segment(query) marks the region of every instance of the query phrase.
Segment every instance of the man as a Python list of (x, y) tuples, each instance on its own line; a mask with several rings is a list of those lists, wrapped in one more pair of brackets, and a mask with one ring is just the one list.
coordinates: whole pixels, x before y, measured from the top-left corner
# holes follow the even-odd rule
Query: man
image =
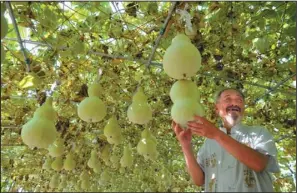
[[(223, 126), (218, 129), (215, 125), (203, 117), (195, 116), (195, 120), (188, 123), (188, 128), (185, 130), (173, 121), (173, 128), (181, 145), (185, 158), (188, 171), (194, 183), (198, 186), (204, 185), (206, 192), (273, 192), (273, 187), (270, 172), (278, 172), (280, 171), (277, 159), (277, 150), (272, 136), (267, 129), (259, 126), (248, 126), (241, 123), (244, 113), (244, 95), (239, 91), (235, 89), (225, 89), (218, 93), (215, 106), (217, 114), (221, 117)], [(199, 135), (207, 138), (198, 152), (197, 161), (192, 150), (191, 139), (193, 135)]]

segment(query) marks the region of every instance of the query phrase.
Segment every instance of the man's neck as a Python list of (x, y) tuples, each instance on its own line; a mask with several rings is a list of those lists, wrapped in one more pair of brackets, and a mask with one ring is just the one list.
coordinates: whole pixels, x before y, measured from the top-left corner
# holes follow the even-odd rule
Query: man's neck
[(226, 123), (223, 123), (223, 126), (226, 130), (227, 134), (230, 134), (231, 132), (231, 128), (233, 127)]

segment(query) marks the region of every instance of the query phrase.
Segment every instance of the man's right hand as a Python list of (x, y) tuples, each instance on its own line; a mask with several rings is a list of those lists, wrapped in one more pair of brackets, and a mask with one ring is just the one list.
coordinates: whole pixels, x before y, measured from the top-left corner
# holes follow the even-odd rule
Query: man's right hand
[(187, 149), (191, 148), (191, 144), (192, 134), (190, 129), (185, 130), (180, 127), (176, 122), (172, 121), (172, 127), (183, 149)]
[(196, 158), (192, 150), (191, 142), (192, 136), (191, 129), (187, 129), (185, 130), (181, 128), (178, 124), (173, 121), (172, 123), (172, 127), (176, 134), (177, 138), (179, 141), (182, 147), (182, 149), (185, 159), (188, 171), (194, 183), (198, 186), (202, 186), (204, 183), (204, 173), (197, 162)]

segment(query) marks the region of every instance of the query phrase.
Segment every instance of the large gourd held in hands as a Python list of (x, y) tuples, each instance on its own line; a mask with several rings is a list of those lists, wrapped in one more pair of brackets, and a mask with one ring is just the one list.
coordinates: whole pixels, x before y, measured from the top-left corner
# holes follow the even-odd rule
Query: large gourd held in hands
[(189, 121), (193, 121), (195, 115), (201, 116), (205, 116), (205, 112), (203, 107), (200, 103), (196, 101), (191, 99), (185, 98), (186, 99), (181, 99), (176, 101), (173, 105), (171, 109), (171, 116), (174, 121), (179, 124), (183, 127), (187, 127), (187, 122)]
[(198, 89), (196, 85), (193, 81), (189, 80), (177, 80), (172, 86), (170, 90), (170, 97), (173, 103), (180, 99), (189, 98), (190, 98), (196, 101), (200, 100), (200, 94)]
[(181, 125), (181, 127), (186, 128), (187, 126), (187, 122), (190, 121), (194, 120), (194, 116), (196, 115), (201, 116), (205, 116), (205, 111), (203, 107), (200, 103), (200, 94), (198, 89), (196, 85), (193, 81), (189, 80), (177, 80), (172, 86), (170, 90), (170, 97), (173, 103), (174, 103), (171, 109), (171, 116), (173, 120), (177, 123)]

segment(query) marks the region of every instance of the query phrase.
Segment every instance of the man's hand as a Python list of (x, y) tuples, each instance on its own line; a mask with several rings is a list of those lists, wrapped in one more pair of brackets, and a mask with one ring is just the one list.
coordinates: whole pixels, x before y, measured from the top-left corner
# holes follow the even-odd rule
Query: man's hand
[(195, 120), (193, 121), (188, 122), (188, 127), (192, 132), (192, 133), (197, 135), (206, 137), (212, 139), (216, 139), (214, 138), (218, 137), (221, 132), (213, 123), (209, 122), (206, 118), (198, 116), (195, 116)]
[(191, 145), (192, 134), (190, 129), (185, 129), (187, 130), (182, 129), (178, 124), (173, 121), (172, 123), (172, 127), (182, 147), (182, 149), (185, 159), (188, 171), (194, 183), (198, 186), (202, 186), (204, 183), (204, 173), (197, 162), (196, 158), (193, 152)]
[(192, 134), (190, 129), (185, 130), (181, 128), (178, 124), (173, 121), (172, 122), (172, 127), (175, 132), (176, 135), (183, 149), (184, 148), (190, 148), (191, 146), (191, 144)]

